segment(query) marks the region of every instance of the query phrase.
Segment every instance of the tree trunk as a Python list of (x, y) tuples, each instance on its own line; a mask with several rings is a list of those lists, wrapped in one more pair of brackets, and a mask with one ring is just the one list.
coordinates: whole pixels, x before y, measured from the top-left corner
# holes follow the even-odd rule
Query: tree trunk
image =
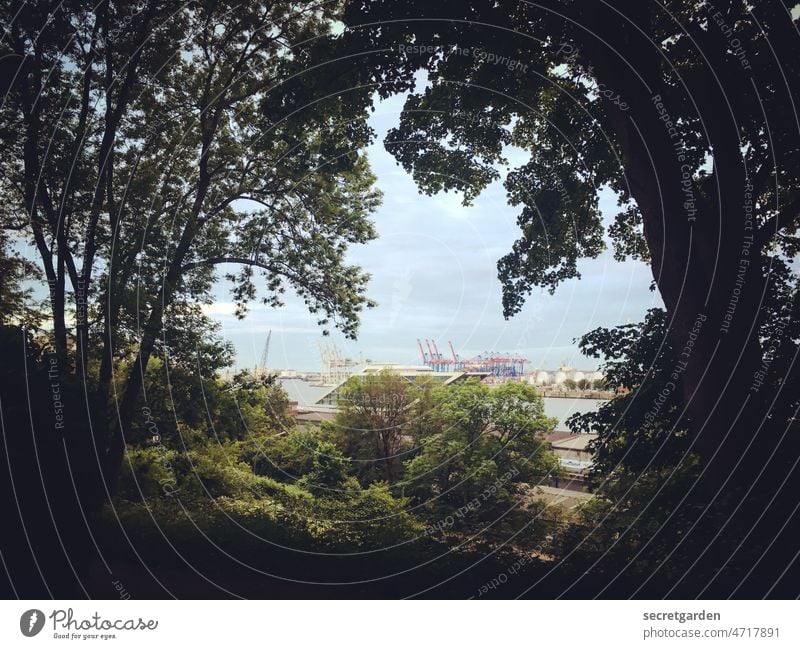
[[(116, 422), (112, 422), (109, 443), (103, 470), (106, 482), (113, 493), (120, 470), (125, 449), (125, 433), (129, 431), (135, 415), (135, 409), (144, 380), (145, 373), (155, 346), (156, 339), (161, 330), (164, 312), (171, 302), (181, 275), (183, 264), (199, 228), (197, 216), (192, 216), (185, 227), (170, 265), (145, 326), (136, 359), (128, 374)], [(208, 185), (201, 185), (194, 207), (194, 212), (198, 214)]]
[[(668, 334), (678, 360), (674, 375), (676, 385), (682, 385), (686, 411), (695, 434), (695, 450), (700, 454), (708, 484), (721, 486), (732, 472), (754, 431), (760, 410), (749, 387), (762, 359), (756, 324), (764, 282), (761, 277), (760, 250), (753, 243), (753, 221), (746, 222), (744, 213), (746, 179), (734, 117), (720, 112), (707, 121), (706, 132), (714, 163), (715, 194), (705, 199), (693, 180), (686, 152), (670, 133), (663, 120), (663, 110), (671, 120), (679, 117), (667, 99), (675, 90), (665, 86), (658, 51), (645, 35), (649, 32), (649, 7), (623, 4), (626, 15), (639, 23), (645, 33), (602, 16), (597, 22), (608, 27), (609, 33), (598, 33), (596, 42), (586, 48), (598, 79), (621, 94), (630, 107), (629, 112), (607, 103), (604, 108), (621, 152), (630, 192), (643, 216), (645, 238), (651, 255), (653, 276), (668, 312)], [(725, 104), (712, 90), (704, 89), (699, 110)], [(619, 58), (606, 45), (614, 41)]]

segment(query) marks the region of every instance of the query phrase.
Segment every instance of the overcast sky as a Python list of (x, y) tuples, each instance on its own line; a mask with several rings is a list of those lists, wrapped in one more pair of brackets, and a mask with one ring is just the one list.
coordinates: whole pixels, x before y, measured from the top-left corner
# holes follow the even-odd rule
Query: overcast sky
[[(519, 208), (508, 207), (501, 181), (491, 186), (467, 209), (460, 204), (460, 196), (452, 193), (431, 197), (420, 195), (413, 181), (383, 148), (383, 136), (397, 122), (404, 98), (396, 97), (379, 103), (370, 121), (379, 134), (368, 155), (385, 199), (374, 216), (379, 238), (369, 244), (352, 248), (349, 258), (370, 273), (369, 295), (379, 306), (364, 313), (358, 341), (348, 341), (334, 331), (328, 341), (334, 341), (346, 356), (378, 362), (421, 363), (416, 338), (435, 339), (443, 354), (450, 340), (462, 358), (488, 351), (521, 354), (535, 367), (556, 368), (562, 361), (582, 369), (594, 369), (596, 361), (581, 357), (573, 340), (593, 328), (639, 321), (648, 308), (662, 305), (658, 294), (650, 291), (650, 268), (640, 262), (615, 263), (609, 249), (597, 259), (580, 262), (581, 279), (564, 282), (552, 296), (537, 289), (528, 299), (521, 313), (507, 321), (502, 317), (501, 292), (495, 262), (508, 251), (520, 233), (515, 221)], [(237, 348), (237, 367), (250, 367), (260, 358), (268, 330), (273, 330), (268, 361), (269, 368), (320, 369), (317, 341), (322, 339), (315, 321), (298, 298), (288, 297), (286, 306), (276, 311), (256, 304), (243, 322), (234, 319), (228, 291), (222, 283), (217, 289), (218, 300), (208, 312), (223, 325), (223, 333)], [(599, 201), (606, 219), (615, 214), (615, 195), (604, 190)], [(522, 163), (521, 158), (511, 151), (511, 162)]]

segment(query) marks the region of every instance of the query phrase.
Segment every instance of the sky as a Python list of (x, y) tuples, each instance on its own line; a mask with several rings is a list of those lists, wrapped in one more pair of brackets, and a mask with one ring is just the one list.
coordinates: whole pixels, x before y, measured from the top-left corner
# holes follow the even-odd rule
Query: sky
[[(397, 96), (378, 102), (370, 121), (378, 136), (367, 151), (377, 184), (384, 194), (382, 205), (373, 216), (379, 239), (351, 248), (347, 259), (372, 275), (367, 294), (379, 305), (363, 312), (357, 341), (349, 341), (335, 331), (324, 340), (314, 317), (308, 314), (301, 300), (292, 295), (279, 310), (255, 304), (244, 320), (236, 320), (227, 286), (221, 281), (214, 289), (215, 301), (205, 311), (222, 325), (221, 334), (236, 346), (236, 368), (251, 367), (260, 360), (268, 332), (272, 331), (267, 367), (313, 372), (321, 368), (317, 341), (337, 344), (343, 355), (363, 362), (417, 364), (422, 363), (416, 339), (434, 339), (444, 355), (450, 340), (462, 359), (489, 351), (522, 356), (530, 361), (530, 367), (553, 369), (564, 363), (580, 369), (595, 369), (598, 361), (581, 356), (574, 339), (599, 326), (608, 327), (641, 320), (647, 309), (663, 305), (657, 293), (649, 290), (652, 276), (648, 265), (635, 261), (615, 262), (610, 247), (596, 259), (579, 262), (581, 278), (563, 282), (552, 296), (545, 290), (534, 289), (520, 313), (507, 321), (502, 317), (501, 288), (496, 269), (497, 260), (509, 251), (521, 232), (515, 222), (519, 209), (508, 206), (502, 180), (487, 188), (468, 208), (462, 207), (460, 194), (444, 193), (431, 197), (420, 194), (413, 180), (383, 148), (385, 132), (397, 124), (405, 97)], [(615, 215), (616, 198), (611, 190), (600, 190), (600, 205), (605, 220)], [(522, 151), (507, 151), (511, 167), (524, 162)]]

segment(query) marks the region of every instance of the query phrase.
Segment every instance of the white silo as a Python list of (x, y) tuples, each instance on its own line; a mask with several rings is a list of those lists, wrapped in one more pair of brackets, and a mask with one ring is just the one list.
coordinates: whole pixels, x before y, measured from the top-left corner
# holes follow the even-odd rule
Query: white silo
[(585, 376), (584, 372), (575, 370), (577, 371), (572, 372), (572, 377), (571, 375), (572, 380), (576, 382), (576, 383), (584, 379), (586, 377)]
[(536, 375), (536, 385), (542, 386), (549, 385), (551, 381), (550, 375), (547, 371), (541, 370)]
[(554, 382), (556, 385), (560, 385), (564, 383), (568, 378), (567, 373), (562, 370), (560, 370), (555, 373)]

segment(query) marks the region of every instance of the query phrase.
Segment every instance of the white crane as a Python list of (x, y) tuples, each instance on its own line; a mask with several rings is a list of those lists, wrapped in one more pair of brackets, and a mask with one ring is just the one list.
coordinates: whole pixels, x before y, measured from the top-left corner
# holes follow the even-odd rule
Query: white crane
[(265, 345), (261, 357), (260, 362), (255, 368), (253, 373), (255, 379), (260, 375), (265, 377), (267, 373), (267, 362), (270, 343), (272, 330), (269, 330)]

